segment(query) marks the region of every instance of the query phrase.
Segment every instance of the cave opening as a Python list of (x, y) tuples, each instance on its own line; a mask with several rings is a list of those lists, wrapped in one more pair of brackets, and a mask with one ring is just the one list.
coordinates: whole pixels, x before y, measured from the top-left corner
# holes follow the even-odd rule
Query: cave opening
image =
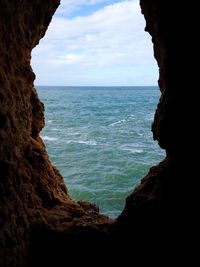
[[(177, 255), (179, 261), (183, 251), (195, 253), (191, 244), (198, 231), (197, 223), (199, 196), (197, 183), (198, 179), (198, 159), (193, 152), (198, 146), (197, 130), (198, 112), (196, 83), (195, 66), (198, 50), (195, 46), (198, 32), (195, 13), (198, 9), (196, 5), (186, 5), (168, 1), (140, 0), (147, 24), (146, 28), (153, 38), (155, 56), (159, 66), (159, 83), (162, 93), (154, 121), (153, 128), (154, 137), (167, 152), (167, 156), (159, 165), (152, 167), (141, 183), (127, 199), (122, 214), (114, 221), (100, 214), (90, 203), (76, 202), (69, 197), (62, 177), (48, 159), (48, 154), (39, 135), (43, 125), (44, 114), (43, 106), (37, 96), (33, 83), (35, 76), (30, 65), (30, 54), (32, 49), (44, 34), (60, 0), (44, 1), (11, 1), (1, 0), (0, 5), (0, 44), (1, 48), (0, 63), (0, 101), (1, 105), (0, 116), (0, 208), (0, 266), (20, 266), (61, 265), (66, 262), (79, 262), (94, 265), (94, 261), (88, 256), (93, 255), (102, 265), (109, 260), (113, 263), (139, 261), (148, 258), (148, 262), (156, 260), (158, 255), (172, 259)], [(67, 125), (60, 115), (64, 114), (60, 100), (65, 101), (65, 95), (58, 92), (53, 84), (53, 76), (57, 77), (55, 85), (63, 80), (56, 73), (56, 66), (60, 71), (60, 60), (65, 65), (67, 59), (69, 68), (64, 71), (66, 77), (71, 77), (72, 63), (79, 58), (70, 53), (53, 61), (47, 53), (55, 42), (57, 50), (66, 40), (47, 40), (47, 46), (38, 46), (42, 55), (38, 55), (39, 67), (34, 63), (34, 69), (37, 75), (36, 86), (43, 102), (48, 100), (51, 106), (50, 113), (55, 113), (59, 123)], [(53, 144), (57, 150), (57, 155), (61, 155), (61, 151), (55, 143), (62, 139), (55, 127), (53, 136), (46, 135), (50, 139), (45, 141), (51, 158), (56, 155), (51, 150)], [(126, 135), (129, 131), (124, 126), (128, 124), (127, 117), (112, 121), (107, 127), (110, 137), (113, 129), (121, 126)], [(40, 75), (39, 68), (47, 70), (46, 77), (52, 86), (42, 87), (37, 86), (45, 84), (45, 79), (39, 80)], [(138, 144), (148, 143), (148, 149), (154, 156), (158, 152), (150, 143), (146, 135)], [(126, 106), (119, 112), (119, 107), (114, 108), (108, 100), (112, 115), (117, 112), (123, 116), (129, 103), (125, 101)], [(116, 104), (123, 104), (120, 87), (127, 85), (123, 79), (116, 90), (119, 100)], [(144, 88), (146, 98), (139, 107), (146, 105), (152, 98), (151, 90)], [(137, 99), (130, 95), (134, 90), (128, 87), (126, 91), (131, 108)], [(72, 94), (77, 105), (75, 110), (71, 110), (72, 118), (74, 113), (81, 110), (78, 101), (84, 98), (77, 95)], [(46, 127), (55, 126), (47, 114), (48, 105), (46, 102)], [(65, 149), (65, 163), (74, 156), (72, 151)], [(143, 153), (131, 153), (131, 162), (137, 162), (135, 156)], [(79, 143), (79, 153), (86, 148), (84, 143)], [(96, 144), (90, 145), (98, 150), (100, 156), (99, 143), (95, 140)], [(151, 119), (146, 129), (152, 142), (150, 131)], [(154, 115), (143, 109), (143, 116)], [(105, 99), (104, 92), (100, 89), (100, 99)], [(89, 107), (95, 103), (92, 93)], [(57, 100), (50, 97), (53, 91), (53, 86)], [(78, 68), (76, 68), (77, 82), (80, 77)], [(69, 176), (66, 175), (66, 184), (70, 186)], [(115, 192), (115, 188), (110, 188), (109, 196)], [(134, 55), (126, 48), (130, 59)], [(185, 19), (188, 14), (193, 14), (190, 20)], [(134, 41), (125, 42), (133, 47)], [(125, 45), (120, 43), (120, 53)], [(48, 67), (52, 67), (55, 71), (50, 73)], [(124, 73), (120, 71), (115, 81)], [(142, 157), (140, 161), (147, 162), (147, 158)], [(81, 161), (72, 159), (79, 166)], [(67, 2), (86, 2), (86, 0), (72, 1)], [(126, 151), (126, 162), (130, 151)], [(133, 188), (133, 174), (130, 187)], [(127, 171), (127, 166), (122, 166), (123, 170)], [(42, 133), (43, 140), (45, 135), (45, 129)], [(32, 56), (34, 62), (37, 53)], [(157, 95), (159, 99), (159, 92), (155, 87)], [(182, 252), (177, 254), (177, 247)], [(101, 0), (90, 0), (94, 3)], [(60, 35), (59, 26), (56, 32)], [(136, 128), (132, 125), (132, 133)], [(135, 71), (129, 77), (134, 77)], [(59, 161), (53, 163), (59, 166)], [(58, 106), (60, 113), (57, 117)], [(119, 18), (116, 14), (112, 18)], [(117, 155), (116, 148), (113, 155)], [(136, 90), (141, 93), (140, 87)], [(68, 139), (64, 136), (63, 141)]]
[(64, 178), (70, 194), (75, 200), (86, 200), (99, 206), (101, 212), (113, 218), (117, 217), (123, 208), (125, 199), (148, 171), (151, 166), (159, 162), (164, 157), (164, 153), (154, 141), (150, 130), (160, 93), (156, 85), (158, 75), (157, 66), (153, 56), (153, 50), (150, 36), (144, 32), (145, 23), (139, 7), (139, 1), (106, 1), (99, 1), (97, 5), (87, 2), (78, 6), (63, 0), (60, 7), (55, 15), (45, 36), (33, 52), (32, 65), (37, 78), (35, 83), (40, 98), (45, 105), (45, 111), (46, 125), (41, 134), (52, 162), (60, 171)]

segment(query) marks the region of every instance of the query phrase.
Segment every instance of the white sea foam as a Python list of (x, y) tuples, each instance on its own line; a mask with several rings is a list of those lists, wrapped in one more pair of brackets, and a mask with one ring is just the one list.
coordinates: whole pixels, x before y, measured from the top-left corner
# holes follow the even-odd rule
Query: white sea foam
[(46, 136), (41, 136), (41, 138), (45, 141), (54, 141), (59, 140), (57, 138)]
[(121, 150), (131, 152), (129, 153), (135, 154), (139, 154), (143, 152), (144, 151), (140, 148), (139, 147), (136, 143), (135, 145), (124, 145), (120, 146)]
[(135, 118), (135, 116), (136, 115), (132, 114), (128, 117)]
[(82, 134), (79, 132), (70, 132), (66, 134), (69, 136), (76, 136)]
[(86, 141), (82, 140), (68, 140), (67, 143), (73, 143), (84, 144), (94, 146), (98, 145), (97, 144), (95, 140), (90, 140)]
[(109, 126), (113, 126), (126, 122), (126, 119), (123, 119), (121, 120), (110, 124)]
[(143, 150), (142, 149), (130, 148), (126, 150), (129, 151), (133, 154), (139, 154), (143, 152)]

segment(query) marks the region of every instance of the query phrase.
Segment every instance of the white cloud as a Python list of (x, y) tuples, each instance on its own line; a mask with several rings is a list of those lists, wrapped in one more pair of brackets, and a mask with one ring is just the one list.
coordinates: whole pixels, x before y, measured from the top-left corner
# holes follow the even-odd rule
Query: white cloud
[[(84, 80), (84, 84), (101, 83), (108, 84), (118, 82), (121, 76), (121, 82), (141, 84), (155, 84), (157, 79), (157, 68), (154, 58), (153, 60), (152, 44), (150, 40), (150, 36), (143, 30), (145, 26), (143, 17), (141, 13), (138, 1), (124, 1), (107, 6), (100, 10), (88, 16), (78, 17), (72, 19), (68, 19), (59, 16), (54, 18), (45, 37), (34, 51), (33, 56), (32, 64), (38, 78), (37, 82), (41, 84), (59, 83), (65, 84), (67, 83), (76, 84)], [(93, 0), (91, 1), (81, 0), (75, 1), (65, 1), (65, 7), (71, 2), (76, 2), (77, 6), (81, 3), (86, 3), (99, 2), (102, 0)], [(49, 81), (47, 73), (50, 74)], [(74, 77), (74, 81), (71, 81), (72, 77)]]
[(70, 14), (75, 11), (88, 6), (93, 6), (97, 4), (105, 4), (109, 5), (111, 1), (109, 0), (61, 0), (61, 4), (57, 11), (57, 15), (65, 15), (65, 16)]

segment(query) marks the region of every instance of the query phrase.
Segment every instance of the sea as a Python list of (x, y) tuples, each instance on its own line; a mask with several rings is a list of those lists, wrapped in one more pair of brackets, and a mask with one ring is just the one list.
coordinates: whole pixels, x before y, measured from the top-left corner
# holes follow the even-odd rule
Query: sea
[(120, 214), (124, 207), (126, 197), (133, 192), (134, 188), (139, 184), (141, 180), (148, 172), (150, 167), (157, 164), (165, 157), (165, 153), (153, 139), (151, 128), (156, 107), (160, 96), (159, 87), (81, 87), (37, 86), (38, 95), (45, 106), (45, 128), (41, 131), (41, 136), (44, 141), (51, 161), (58, 169), (63, 176), (69, 192), (70, 196), (76, 200), (86, 200), (97, 205), (102, 213), (114, 218)]

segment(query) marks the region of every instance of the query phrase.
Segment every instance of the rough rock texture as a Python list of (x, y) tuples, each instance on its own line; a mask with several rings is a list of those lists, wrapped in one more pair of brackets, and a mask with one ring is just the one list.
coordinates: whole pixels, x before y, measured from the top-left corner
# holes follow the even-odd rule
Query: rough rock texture
[[(95, 206), (86, 202), (75, 202), (69, 196), (59, 171), (51, 165), (43, 143), (38, 134), (44, 125), (43, 105), (39, 100), (33, 82), (35, 77), (30, 66), (31, 51), (43, 36), (59, 3), (59, 0), (0, 0), (0, 266), (38, 266), (42, 264), (46, 266), (53, 264), (57, 267), (63, 261), (74, 260), (74, 265), (79, 262), (94, 266), (88, 257), (88, 252), (97, 258), (98, 264), (103, 263), (107, 256), (115, 264), (120, 259), (136, 259), (140, 252), (154, 251), (154, 255), (169, 240), (171, 249), (181, 244), (186, 247), (185, 237), (195, 237), (197, 232), (197, 214), (199, 199), (197, 180), (198, 167), (197, 160), (193, 153), (194, 147), (199, 148), (199, 139), (196, 131), (198, 110), (196, 85), (198, 77), (195, 73), (194, 66), (198, 51), (194, 33), (198, 32), (195, 13), (197, 9), (197, 3), (192, 5), (169, 1), (147, 0), (141, 0), (142, 11), (147, 22), (146, 30), (151, 34), (153, 38), (155, 56), (158, 62), (160, 72), (159, 83), (162, 94), (153, 125), (153, 134), (162, 148), (166, 149), (167, 155), (166, 159), (156, 167), (152, 167), (149, 173), (138, 187), (127, 199), (124, 210), (115, 223), (100, 214)], [(187, 15), (191, 13), (193, 17), (188, 20)]]
[(40, 131), (44, 125), (44, 109), (43, 105), (39, 100), (35, 89), (33, 83), (35, 77), (30, 65), (31, 51), (44, 34), (59, 3), (57, 0), (33, 0), (35, 1), (23, 0), (19, 1), (13, 0), (1, 0), (0, 3), (0, 267), (26, 265), (30, 240), (31, 226), (37, 224), (54, 225), (67, 223), (78, 220), (90, 223), (94, 223), (107, 220), (105, 217), (98, 215), (98, 211), (91, 205), (87, 205), (83, 203), (77, 203), (68, 196), (66, 187), (62, 178), (58, 171), (50, 163), (43, 143), (39, 136)]
[(197, 180), (198, 172), (198, 159), (194, 155), (195, 149), (199, 150), (199, 139), (197, 131), (198, 112), (198, 80), (194, 66), (199, 49), (195, 40), (198, 31), (196, 18), (198, 9), (196, 5), (189, 5), (179, 1), (175, 1), (141, 0), (141, 8), (146, 20), (146, 30), (152, 35), (152, 39), (154, 46), (154, 54), (158, 64), (160, 73), (159, 80), (159, 84), (162, 94), (156, 112), (152, 128), (154, 139), (158, 140), (160, 146), (166, 150), (166, 159), (157, 166), (151, 168), (150, 172), (132, 194), (127, 198), (125, 208), (117, 222), (120, 229), (124, 228), (130, 234), (135, 228), (140, 230), (145, 239), (154, 240), (160, 247), (169, 240), (170, 248), (174, 248), (178, 245), (189, 249), (193, 242), (186, 242), (187, 238), (195, 238), (198, 232), (197, 228), (198, 216), (196, 212), (199, 208), (199, 197)]

